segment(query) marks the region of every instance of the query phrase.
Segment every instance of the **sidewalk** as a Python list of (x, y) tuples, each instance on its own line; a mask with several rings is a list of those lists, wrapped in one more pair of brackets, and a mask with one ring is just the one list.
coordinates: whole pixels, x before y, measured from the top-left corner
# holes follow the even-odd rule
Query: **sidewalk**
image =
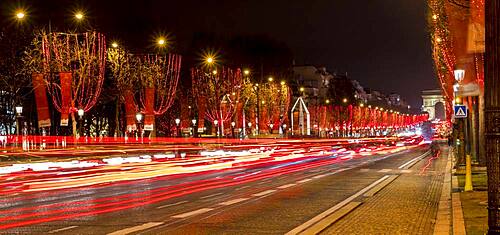
[[(437, 222), (439, 208), (445, 208), (450, 206), (440, 205), (440, 203), (449, 203), (450, 196), (449, 191), (450, 187), (442, 187), (448, 184), (444, 183), (447, 177), (449, 182), (450, 173), (447, 174), (447, 165), (450, 171), (451, 161), (448, 161), (448, 147), (442, 146), (441, 151), (438, 157), (433, 157), (429, 156), (419, 161), (409, 169), (411, 173), (400, 174), (397, 178), (375, 194), (373, 195), (364, 195), (357, 199), (361, 203), (358, 207), (323, 230), (320, 234), (433, 234), (435, 230)], [(448, 235), (451, 231), (450, 213), (439, 213), (441, 219), (445, 219), (440, 225)], [(445, 194), (442, 194), (443, 188)]]

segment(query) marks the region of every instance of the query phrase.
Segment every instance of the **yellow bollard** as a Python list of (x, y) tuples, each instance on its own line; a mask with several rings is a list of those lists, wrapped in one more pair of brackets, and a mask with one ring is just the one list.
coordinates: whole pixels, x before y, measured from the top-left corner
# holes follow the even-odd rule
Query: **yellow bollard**
[(465, 184), (464, 191), (473, 191), (472, 178), (471, 160), (471, 157), (468, 153), (466, 156), (466, 169)]

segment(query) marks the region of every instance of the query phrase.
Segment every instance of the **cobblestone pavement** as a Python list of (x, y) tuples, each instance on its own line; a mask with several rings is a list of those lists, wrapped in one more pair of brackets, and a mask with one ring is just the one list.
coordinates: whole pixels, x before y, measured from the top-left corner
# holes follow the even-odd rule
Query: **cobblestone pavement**
[(437, 214), (438, 205), (445, 172), (445, 168), (448, 155), (448, 151), (447, 147), (442, 146), (440, 156), (433, 160), (428, 157), (422, 160), (411, 168), (413, 173), (409, 174), (403, 174), (371, 198), (358, 198), (363, 204), (340, 220), (335, 223), (323, 231), (322, 234), (432, 234)]

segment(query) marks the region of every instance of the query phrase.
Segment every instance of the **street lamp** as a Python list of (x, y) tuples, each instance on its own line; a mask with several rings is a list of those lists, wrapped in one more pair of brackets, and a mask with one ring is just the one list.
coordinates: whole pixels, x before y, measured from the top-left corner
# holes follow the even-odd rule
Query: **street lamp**
[(218, 121), (219, 120), (214, 120), (214, 124), (216, 129), (216, 136), (218, 137), (219, 136)]
[(285, 122), (282, 126), (283, 130), (283, 135), (286, 136), (286, 130), (287, 126)]
[(232, 123), (231, 121), (232, 131), (232, 135), (234, 139), (235, 137), (235, 127), (236, 123), (233, 121)]
[(249, 133), (252, 133), (252, 128), (251, 130), (252, 124), (253, 123), (249, 122), (248, 121)]
[(462, 83), (460, 82), (464, 79), (465, 71), (466, 70), (461, 69), (458, 69), (454, 70), (454, 76), (458, 83)]
[(197, 123), (196, 119), (192, 119), (193, 128), (192, 126), (193, 133), (193, 137), (195, 137), (196, 133), (195, 126), (196, 128), (196, 121)]
[(77, 113), (79, 117), (80, 132), (80, 136), (81, 136), (85, 135), (83, 133), (83, 121), (84, 111), (81, 107), (80, 109), (78, 109)]
[(24, 18), (25, 16), (25, 12), (22, 10), (18, 10), (15, 15), (18, 20), (20, 20)]
[(244, 75), (249, 75), (250, 73), (251, 72), (247, 69), (244, 70)]
[(114, 42), (111, 44), (113, 48), (118, 48), (118, 46), (119, 46), (117, 42)]
[(157, 43), (159, 46), (163, 46), (167, 43), (166, 42), (165, 38), (161, 37), (159, 38), (158, 38)]
[(21, 123), (20, 125), (21, 120), (21, 116), (23, 111), (23, 107), (21, 106), (17, 106), (15, 107), (16, 115), (16, 128), (17, 136), (19, 136), (19, 131), (21, 127)]
[(180, 119), (178, 117), (177, 119), (176, 117), (175, 122), (177, 129), (177, 134), (178, 138), (180, 135), (180, 131), (179, 127), (180, 123)]
[(82, 20), (84, 18), (84, 14), (80, 11), (79, 11), (75, 13), (75, 19), (80, 20)]
[(269, 82), (273, 82), (274, 78), (273, 77), (269, 77), (268, 80)]
[(138, 126), (138, 133), (142, 134), (141, 135), (141, 139), (143, 136), (141, 122), (143, 117), (142, 112), (141, 114), (140, 112), (136, 114), (136, 118)]
[(213, 57), (208, 57), (207, 56), (206, 61), (208, 64), (212, 64), (214, 61)]
[(269, 123), (270, 129), (270, 134), (272, 134), (274, 125), (272, 122), (270, 125)]

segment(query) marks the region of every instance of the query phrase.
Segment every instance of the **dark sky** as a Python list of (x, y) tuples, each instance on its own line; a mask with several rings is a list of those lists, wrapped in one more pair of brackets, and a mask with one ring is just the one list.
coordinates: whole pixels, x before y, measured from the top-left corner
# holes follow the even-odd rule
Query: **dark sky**
[(396, 92), (408, 99), (413, 106), (420, 105), (420, 90), (438, 87), (433, 71), (430, 44), (428, 38), (426, 22), (426, 0), (365, 0), (361, 1), (347, 0), (215, 0), (196, 1), (192, 0), (138, 0), (134, 1), (100, 0), (81, 1), (77, 4), (70, 0), (62, 1), (41, 0), (31, 2), (30, 10), (35, 14), (44, 14), (48, 11), (53, 15), (68, 14), (68, 8), (82, 7), (88, 10), (88, 14), (98, 26), (123, 41), (131, 40), (136, 44), (148, 45), (159, 32), (172, 33), (177, 44), (190, 40), (193, 32), (214, 32), (220, 34), (263, 34), (287, 44), (294, 52), (296, 64), (309, 64), (327, 67), (330, 71), (347, 72), (350, 78), (359, 80), (363, 86), (381, 90), (385, 92)]

